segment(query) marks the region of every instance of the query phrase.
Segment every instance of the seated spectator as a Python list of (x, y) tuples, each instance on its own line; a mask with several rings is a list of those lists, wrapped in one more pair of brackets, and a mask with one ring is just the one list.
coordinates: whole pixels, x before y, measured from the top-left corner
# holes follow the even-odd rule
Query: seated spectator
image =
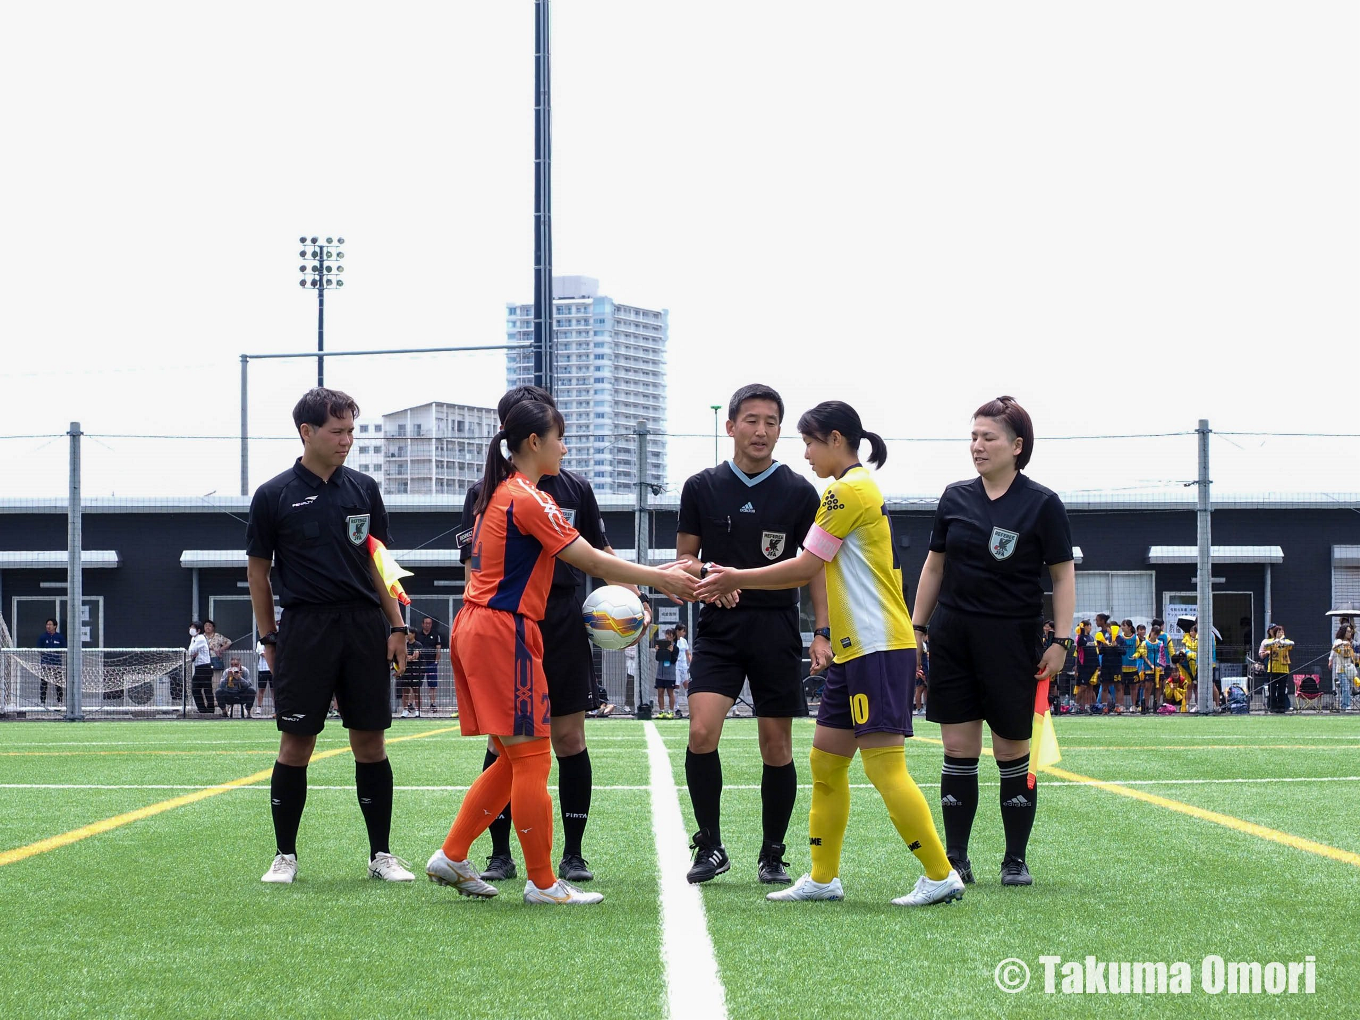
[(230, 717), (233, 706), (241, 705), (241, 718), (248, 719), (256, 697), (255, 688), (250, 684), (248, 671), (243, 668), (239, 657), (233, 656), (228, 666), (223, 672), (221, 682), (216, 691), (218, 705), (222, 710), (224, 716)]

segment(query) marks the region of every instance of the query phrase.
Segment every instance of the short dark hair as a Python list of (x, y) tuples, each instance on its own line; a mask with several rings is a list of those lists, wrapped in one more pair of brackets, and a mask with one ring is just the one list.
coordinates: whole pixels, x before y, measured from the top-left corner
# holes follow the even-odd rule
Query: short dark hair
[(331, 417), (339, 418), (347, 413), (356, 419), (359, 415), (359, 407), (352, 397), (341, 391), (323, 387), (314, 387), (306, 392), (294, 406), (292, 414), (295, 425), (299, 432), (303, 424), (309, 424), (315, 428), (319, 428)]
[(497, 405), (498, 421), (504, 423), (515, 406), (525, 401), (535, 401), (557, 407), (553, 394), (542, 387), (531, 385), (521, 385), (509, 389), (500, 400)]
[(54, 627), (58, 626), (57, 620), (50, 617), (46, 619), (45, 623), (51, 623)]
[(203, 625), (201, 621), (195, 619), (191, 621), (190, 626), (200, 631), (201, 633)]
[(211, 625), (216, 627), (215, 621), (209, 618), (205, 618), (203, 621), (204, 626)]
[(992, 419), (1000, 423), (1012, 440), (1022, 439), (1022, 448), (1016, 459), (1017, 468), (1023, 470), (1031, 460), (1034, 444), (1034, 431), (1032, 422), (1028, 413), (1013, 397), (1004, 395), (981, 405), (974, 413), (973, 418), (983, 417)]
[(767, 400), (777, 404), (779, 420), (782, 425), (785, 413), (785, 407), (782, 398), (778, 392), (771, 387), (763, 384), (750, 384), (740, 388), (733, 394), (728, 407), (728, 421), (736, 421), (743, 403), (750, 400)]

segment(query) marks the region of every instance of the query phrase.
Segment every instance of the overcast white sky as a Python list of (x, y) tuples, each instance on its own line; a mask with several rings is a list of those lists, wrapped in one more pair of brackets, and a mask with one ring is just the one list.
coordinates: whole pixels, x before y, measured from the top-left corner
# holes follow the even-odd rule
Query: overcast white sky
[[(1003, 391), (1029, 406), (1041, 435), (1184, 431), (1202, 417), (1225, 430), (1360, 432), (1354, 381), (1360, 314), (1360, 10), (1353, 2), (862, 2), (783, 6), (749, 0), (558, 0), (553, 4), (555, 268), (595, 276), (617, 300), (670, 309), (670, 430), (710, 434), (713, 405), (756, 378), (782, 389), (792, 414), (831, 396), (855, 403), (868, 427), (892, 437), (965, 435), (973, 407)], [(11, 3), (0, 19), (0, 86), (6, 94), (1, 329), (5, 342), (2, 434), (55, 433), (77, 418), (88, 432), (238, 435), (238, 354), (313, 348), (316, 298), (296, 285), (300, 233), (346, 236), (346, 288), (327, 301), (328, 349), (501, 342), (505, 301), (532, 297), (532, 2), (524, 0), (440, 3)], [(326, 376), (373, 415), (433, 399), (492, 404), (504, 388), (503, 354), (331, 361)], [(88, 494), (236, 492), (236, 442), (86, 442)], [(1193, 478), (1194, 439), (1038, 447), (1032, 474), (1059, 489)], [(1215, 445), (1216, 481), (1244, 489), (1337, 488), (1333, 447), (1240, 439)], [(963, 446), (896, 444), (882, 483), (892, 493), (929, 493), (970, 471)], [(313, 362), (255, 362), (251, 382), (252, 432), (285, 435), (292, 401), (315, 377)], [(1, 440), (0, 487), (11, 496), (65, 492), (65, 444)], [(711, 439), (672, 444), (672, 482), (712, 461)], [(252, 484), (283, 468), (293, 447), (255, 444)]]

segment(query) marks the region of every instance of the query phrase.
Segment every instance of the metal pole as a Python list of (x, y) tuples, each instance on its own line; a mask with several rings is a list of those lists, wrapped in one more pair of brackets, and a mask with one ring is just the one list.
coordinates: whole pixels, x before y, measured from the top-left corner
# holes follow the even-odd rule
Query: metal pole
[(535, 0), (535, 197), (534, 220), (535, 250), (534, 313), (534, 384), (552, 391), (554, 387), (552, 345), (554, 333), (553, 317), (551, 203), (551, 143), (550, 0)]
[(82, 575), (81, 428), (80, 422), (71, 422), (69, 430), (68, 555), (68, 578), (67, 647), (66, 692), (67, 720), (82, 721), (83, 660), (82, 621), (83, 594)]
[(722, 405), (711, 405), (714, 415), (714, 452), (715, 466), (720, 463), (719, 450), (719, 412)]
[(249, 495), (248, 484), (248, 372), (249, 356), (243, 353), (240, 357), (241, 367), (240, 390), (240, 494), (244, 496)]
[[(1264, 627), (1269, 627), (1273, 618), (1272, 593), (1272, 568), (1268, 562), (1265, 566), (1264, 589)], [(1248, 654), (1254, 657), (1256, 648), (1248, 648)]]
[[(636, 525), (635, 550), (637, 564), (646, 565), (649, 558), (649, 521), (648, 500), (649, 490), (646, 478), (649, 430), (645, 421), (639, 419), (635, 433), (637, 445), (637, 470)], [(650, 633), (639, 646), (637, 681), (637, 704), (643, 700), (643, 692), (650, 690), (653, 685), (646, 681), (646, 677), (651, 668), (652, 657), (647, 651), (650, 646)]]
[(199, 568), (196, 567), (192, 569), (192, 604), (190, 617), (191, 621), (200, 619), (199, 611), (200, 601), (200, 583)]
[(1197, 619), (1198, 627), (1197, 679), (1198, 685), (1198, 710), (1202, 715), (1211, 714), (1214, 708), (1213, 701), (1213, 616), (1210, 477), (1209, 472), (1209, 421), (1201, 418), (1198, 427), (1198, 507), (1197, 511), (1198, 539)]
[(317, 362), (318, 370), (317, 383), (318, 387), (324, 386), (324, 307), (325, 275), (318, 277), (318, 319)]

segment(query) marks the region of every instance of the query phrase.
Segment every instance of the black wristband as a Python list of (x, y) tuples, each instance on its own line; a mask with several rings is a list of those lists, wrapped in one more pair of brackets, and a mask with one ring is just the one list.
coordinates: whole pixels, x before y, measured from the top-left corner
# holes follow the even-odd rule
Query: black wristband
[(823, 637), (829, 641), (831, 637), (831, 632), (829, 627), (822, 627), (814, 630), (814, 637)]
[(270, 632), (272, 633), (261, 635), (259, 637), (259, 643), (265, 646), (270, 647), (276, 646), (278, 637), (277, 632)]
[(390, 629), (389, 636), (396, 635), (397, 633), (410, 634), (410, 628), (406, 626), (392, 626)]

